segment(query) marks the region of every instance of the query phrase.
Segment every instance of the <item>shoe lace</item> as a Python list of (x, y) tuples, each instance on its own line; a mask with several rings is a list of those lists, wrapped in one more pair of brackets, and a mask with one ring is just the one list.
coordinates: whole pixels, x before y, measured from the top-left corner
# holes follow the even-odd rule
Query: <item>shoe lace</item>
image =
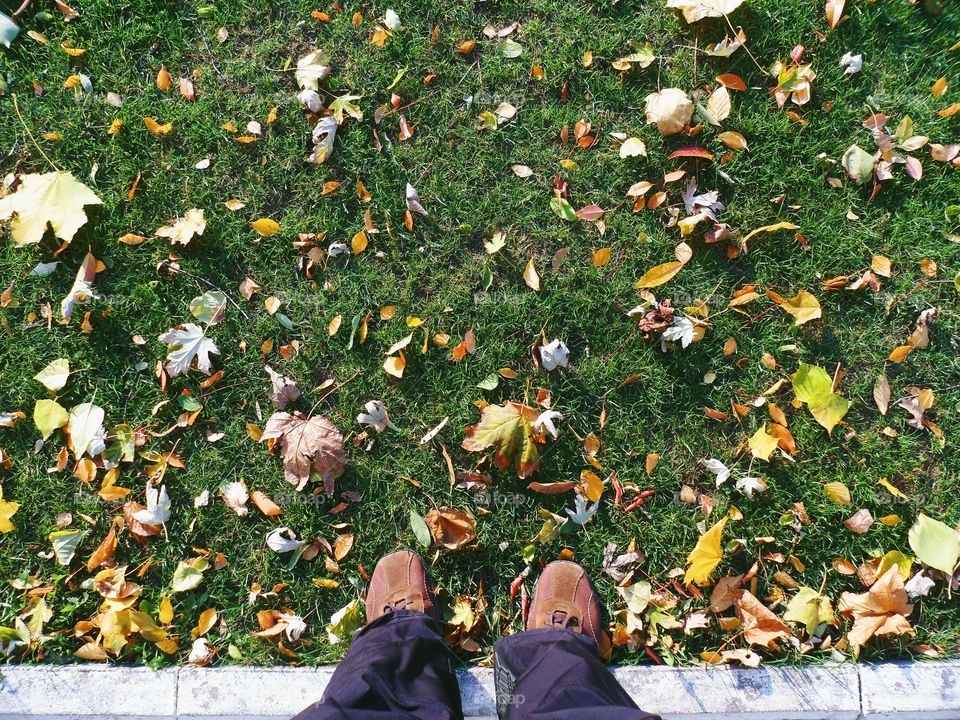
[(561, 628), (574, 630), (578, 630), (580, 626), (579, 619), (577, 616), (568, 614), (566, 611), (556, 610), (551, 613), (550, 621), (550, 625)]
[(399, 610), (404, 610), (413, 606), (418, 598), (419, 600), (419, 595), (416, 597), (410, 594), (407, 595), (394, 597), (384, 604), (383, 611), (384, 614), (390, 613)]

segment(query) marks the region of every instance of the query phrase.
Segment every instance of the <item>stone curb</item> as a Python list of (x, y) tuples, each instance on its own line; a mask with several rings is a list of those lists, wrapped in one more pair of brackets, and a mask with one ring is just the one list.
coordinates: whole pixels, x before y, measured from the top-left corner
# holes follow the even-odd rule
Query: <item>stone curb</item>
[[(960, 718), (960, 661), (934, 661), (790, 668), (773, 666), (757, 669), (712, 668), (614, 667), (614, 675), (643, 709), (661, 714), (665, 720), (898, 720)], [(332, 676), (334, 666), (310, 668), (260, 668), (256, 667), (176, 668), (157, 671), (141, 667), (105, 666), (30, 666), (0, 665), (0, 720), (287, 720), (320, 696)], [(495, 718), (492, 670), (483, 667), (458, 671), (466, 715), (471, 718)]]

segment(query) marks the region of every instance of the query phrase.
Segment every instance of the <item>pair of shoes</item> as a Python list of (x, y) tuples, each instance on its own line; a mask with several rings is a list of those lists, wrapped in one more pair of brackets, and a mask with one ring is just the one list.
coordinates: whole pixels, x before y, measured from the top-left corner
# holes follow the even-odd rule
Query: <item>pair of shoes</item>
[[(598, 645), (602, 633), (600, 607), (596, 594), (584, 569), (572, 561), (555, 561), (545, 567), (538, 581), (528, 615), (527, 629), (549, 628), (564, 629), (584, 634)], [(414, 552), (404, 550), (387, 555), (379, 561), (372, 575), (366, 599), (366, 620), (370, 622), (397, 610), (413, 610), (436, 618), (437, 614), (432, 582), (423, 559)]]

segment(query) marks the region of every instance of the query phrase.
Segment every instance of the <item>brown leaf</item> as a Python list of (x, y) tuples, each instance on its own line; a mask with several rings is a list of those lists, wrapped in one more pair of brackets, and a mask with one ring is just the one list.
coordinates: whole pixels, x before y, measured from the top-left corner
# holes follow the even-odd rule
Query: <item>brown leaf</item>
[(261, 513), (268, 517), (276, 517), (283, 514), (283, 510), (277, 505), (267, 495), (260, 491), (251, 491), (250, 498)]
[(873, 635), (913, 635), (914, 631), (907, 618), (913, 611), (913, 605), (909, 603), (903, 580), (898, 568), (895, 564), (887, 570), (884, 575), (875, 582), (868, 592), (860, 594), (843, 593), (838, 608), (839, 612), (854, 619), (854, 625), (847, 634), (847, 638), (856, 653)]
[(860, 534), (866, 533), (874, 523), (872, 515), (868, 509), (864, 508), (859, 510), (849, 518), (844, 521), (844, 525), (852, 532)]
[(757, 645), (768, 648), (772, 648), (778, 639), (786, 638), (791, 635), (790, 628), (748, 591), (743, 591), (735, 603), (736, 612), (741, 622), (744, 638), (752, 645)]
[(107, 564), (112, 562), (117, 546), (117, 539), (115, 526), (111, 526), (110, 530), (100, 545), (89, 558), (86, 564), (87, 570), (92, 571), (101, 565)]
[(347, 462), (342, 435), (332, 423), (322, 416), (307, 417), (302, 413), (275, 412), (268, 421), (259, 442), (277, 440), (283, 457), (286, 480), (302, 491), (313, 471), (320, 475), (327, 493), (332, 494), (334, 490), (334, 481), (344, 472)]
[(449, 550), (456, 550), (477, 540), (476, 529), (476, 521), (473, 515), (468, 512), (460, 511), (448, 508), (434, 508), (427, 513), (424, 519), (435, 541)]

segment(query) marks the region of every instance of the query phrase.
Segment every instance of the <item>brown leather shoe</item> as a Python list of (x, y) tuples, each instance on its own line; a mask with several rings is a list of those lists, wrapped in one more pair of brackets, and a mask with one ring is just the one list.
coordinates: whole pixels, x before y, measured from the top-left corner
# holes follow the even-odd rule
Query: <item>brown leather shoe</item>
[(537, 583), (529, 610), (528, 629), (551, 627), (579, 632), (593, 639), (598, 646), (602, 631), (600, 606), (595, 592), (585, 570), (579, 564), (569, 561), (555, 561), (545, 567)]
[(423, 560), (418, 554), (408, 550), (401, 550), (385, 556), (379, 561), (373, 572), (365, 601), (367, 622), (371, 622), (388, 613), (398, 610), (413, 610), (436, 618), (433, 584)]

